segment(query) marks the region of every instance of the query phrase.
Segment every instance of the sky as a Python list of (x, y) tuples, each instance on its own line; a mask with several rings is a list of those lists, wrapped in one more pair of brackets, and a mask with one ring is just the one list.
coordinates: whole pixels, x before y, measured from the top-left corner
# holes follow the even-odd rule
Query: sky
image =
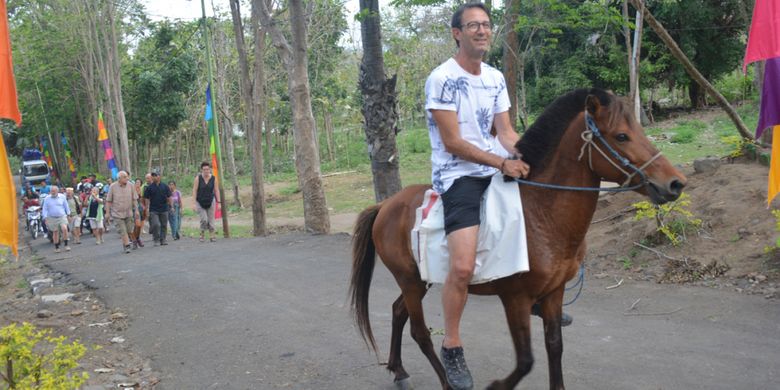
[[(200, 0), (140, 0), (145, 6), (147, 11), (147, 15), (153, 20), (173, 19), (192, 20), (202, 17), (202, 10)], [(354, 17), (359, 7), (359, 0), (345, 0), (344, 7), (347, 13), (346, 17), (349, 27), (345, 37), (342, 38), (342, 44), (344, 47), (360, 43), (360, 28), (359, 24), (355, 22)], [(222, 12), (229, 13), (229, 4), (228, 0), (205, 0), (206, 16), (214, 16), (212, 5)], [(244, 4), (241, 10), (242, 16), (248, 17), (252, 12), (248, 4)], [(380, 0), (380, 7), (389, 3), (389, 0)]]
[[(202, 16), (202, 12), (200, 0), (140, 0), (146, 6), (147, 12), (153, 20), (160, 20), (165, 18), (176, 19), (184, 19), (189, 20), (198, 18)], [(215, 7), (223, 9), (227, 12), (229, 8), (228, 0), (204, 0), (205, 2), (207, 16), (212, 16), (212, 2)], [(345, 2), (344, 6), (348, 13), (350, 19), (357, 12), (359, 0), (350, 0)], [(242, 8), (242, 14), (249, 15), (251, 10), (246, 6)]]

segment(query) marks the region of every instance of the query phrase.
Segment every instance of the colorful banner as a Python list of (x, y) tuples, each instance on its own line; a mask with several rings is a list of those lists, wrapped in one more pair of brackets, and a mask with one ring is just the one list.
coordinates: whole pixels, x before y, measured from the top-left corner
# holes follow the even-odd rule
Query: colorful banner
[(767, 205), (769, 206), (780, 190), (780, 57), (768, 59), (766, 63), (760, 105), (760, 109), (758, 125), (756, 131), (756, 138), (759, 138), (766, 128), (773, 127), (772, 138), (772, 146), (770, 168), (768, 182), (768, 192)]
[(68, 164), (68, 168), (71, 174), (72, 179), (77, 179), (77, 174), (72, 158), (72, 153), (68, 143), (64, 131), (61, 134), (61, 140), (66, 158), (67, 164)]
[[(5, 0), (0, 0), (0, 118), (6, 118), (11, 119), (15, 122), (17, 127), (21, 125), (21, 115), (19, 110), (12, 62), (12, 56)], [(0, 245), (5, 245), (10, 247), (13, 254), (18, 257), (18, 218), (16, 198), (16, 191), (6, 150), (1, 134), (0, 136), (0, 210), (4, 210), (0, 214)]]
[(743, 62), (743, 72), (745, 72), (749, 63), (776, 57), (780, 57), (780, 3), (776, 0), (756, 0), (754, 7), (745, 55)]
[[(52, 163), (52, 160), (50, 152), (50, 146), (45, 136), (41, 136), (41, 151), (44, 155), (44, 159), (49, 167), (50, 173), (52, 178), (59, 177), (57, 172)], [(54, 182), (52, 180), (52, 185)]]
[[(215, 178), (215, 183), (219, 189), (220, 182), (217, 154), (217, 131), (216, 122), (214, 115), (211, 92), (209, 83), (206, 92), (206, 107), (204, 117), (204, 119), (207, 123), (209, 138), (209, 151), (211, 158), (212, 172)], [(222, 210), (219, 203), (216, 203), (215, 219), (222, 219)]]
[(113, 179), (116, 180), (118, 177), (118, 169), (115, 162), (114, 155), (112, 148), (111, 143), (108, 137), (108, 134), (103, 121), (102, 112), (99, 112), (98, 125), (98, 132), (99, 130), (98, 140), (101, 144), (104, 151), (104, 158), (111, 173)]
[(213, 109), (210, 86), (209, 84), (206, 91), (206, 107), (204, 116), (204, 120), (207, 122), (209, 138), (209, 150), (211, 157), (211, 161), (213, 174), (219, 182), (219, 168), (217, 163), (216, 140), (216, 124), (213, 113)]

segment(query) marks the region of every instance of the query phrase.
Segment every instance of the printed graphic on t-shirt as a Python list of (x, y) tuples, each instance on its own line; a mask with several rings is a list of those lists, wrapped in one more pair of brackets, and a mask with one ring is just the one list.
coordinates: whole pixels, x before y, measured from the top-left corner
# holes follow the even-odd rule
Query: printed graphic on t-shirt
[(504, 156), (510, 155), (490, 132), (495, 114), (507, 111), (509, 107), (509, 100), (503, 75), (498, 70), (482, 63), (481, 75), (477, 76), (468, 73), (460, 67), (454, 59), (449, 59), (433, 71), (426, 82), (425, 88), (426, 96), (426, 112), (432, 151), (431, 157), (432, 167), (432, 182), (435, 192), (444, 193), (455, 179), (464, 176), (490, 176), (497, 172), (496, 168), (467, 161), (447, 152), (443, 144), (439, 130), (429, 110), (442, 110), (457, 112), (460, 135), (466, 141), (485, 151)]

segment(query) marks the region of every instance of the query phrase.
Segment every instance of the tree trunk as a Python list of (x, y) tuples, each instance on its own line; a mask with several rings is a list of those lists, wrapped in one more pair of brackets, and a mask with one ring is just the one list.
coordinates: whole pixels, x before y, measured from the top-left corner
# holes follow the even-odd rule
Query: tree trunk
[[(238, 0), (231, 0), (230, 3), (237, 49), (239, 56), (239, 65), (241, 73), (240, 86), (248, 126), (245, 133), (249, 144), (249, 152), (252, 164), (252, 202), (253, 236), (264, 236), (268, 233), (266, 225), (264, 190), (264, 181), (262, 138), (262, 126), (257, 121), (258, 117), (257, 106), (265, 97), (259, 94), (250, 77), (246, 47), (245, 49), (243, 22), (240, 15), (240, 4)], [(255, 60), (255, 78), (260, 71), (260, 77), (263, 77), (263, 56), (265, 37), (264, 31), (260, 29), (258, 14), (260, 7), (256, 2), (265, 0), (253, 0), (252, 5), (251, 27), (252, 35), (255, 40), (256, 52), (261, 53)]]
[(332, 112), (330, 111), (330, 107), (325, 107), (323, 114), (323, 119), (325, 131), (326, 139), (326, 143), (329, 161), (335, 161), (334, 149), (333, 134)]
[(762, 92), (764, 77), (765, 67), (766, 61), (759, 61), (754, 63), (755, 74), (754, 85), (758, 96), (762, 96)]
[(742, 120), (739, 115), (729, 103), (701, 74), (682, 51), (666, 30), (654, 17), (644, 5), (643, 0), (629, 0), (636, 9), (642, 10), (644, 18), (647, 23), (658, 35), (664, 42), (670, 50), (673, 55), (683, 66), (689, 75), (711, 96), (716, 100), (721, 107), (728, 115), (734, 123), (738, 131), (743, 138), (752, 140), (753, 137)]
[[(254, 74), (253, 81), (254, 120), (256, 127), (254, 149), (256, 155), (263, 157), (269, 161), (269, 168), (272, 173), (273, 171), (271, 162), (273, 158), (272, 149), (272, 144), (270, 136), (270, 129), (267, 122), (267, 107), (266, 103), (267, 97), (266, 90), (267, 84), (264, 59), (266, 50), (267, 29), (261, 26), (261, 16), (259, 7), (253, 7), (252, 21), (253, 35), (255, 41), (254, 50), (255, 63), (253, 69)], [(263, 156), (261, 139), (265, 131), (268, 152), (267, 156)], [(262, 186), (256, 196), (265, 204), (264, 191)], [(261, 158), (257, 163), (258, 169), (262, 170), (264, 167), (264, 159)], [(271, 0), (264, 0), (268, 5)], [(265, 207), (262, 212), (265, 213)]]
[(517, 31), (514, 30), (517, 23), (520, 10), (520, 0), (508, 0), (506, 8), (505, 23), (504, 28), (505, 34), (503, 58), (504, 66), (504, 76), (507, 86), (507, 91), (510, 101), (509, 115), (513, 129), (516, 125), (518, 116), (518, 96), (517, 92), (518, 70), (518, 65), (520, 46)]
[(175, 161), (174, 165), (175, 175), (178, 176), (182, 171), (180, 163), (181, 163), (181, 145), (186, 139), (186, 129), (181, 133), (184, 139), (180, 139), (175, 142)]
[(399, 159), (396, 143), (398, 113), (397, 108), (397, 98), (395, 88), (397, 79), (395, 75), (391, 78), (387, 79), (384, 67), (381, 36), (381, 23), (379, 11), (378, 0), (360, 0), (360, 12), (365, 15), (361, 20), (361, 33), (363, 52), (358, 81), (363, 98), (362, 112), (364, 119), (364, 128), (371, 164), (376, 202), (380, 202), (402, 189), (399, 168)]
[(158, 165), (157, 170), (159, 175), (161, 176), (165, 173), (166, 161), (165, 157), (166, 155), (166, 141), (164, 136), (158, 144)]
[(703, 109), (706, 105), (706, 96), (699, 84), (693, 82), (688, 85), (688, 92), (692, 110), (693, 109)]
[(643, 124), (647, 123), (642, 121), (641, 100), (639, 85), (639, 61), (641, 50), (642, 24), (642, 15), (641, 11), (636, 11), (635, 24), (636, 28), (632, 45), (631, 29), (628, 26), (630, 22), (628, 11), (628, 0), (623, 0), (623, 13), (624, 23), (623, 30), (625, 42), (627, 50), (629, 70), (629, 91), (628, 98), (632, 103), (636, 120)]
[[(147, 149), (146, 153), (147, 161), (147, 169), (145, 173), (143, 174), (151, 172), (153, 164), (152, 151), (152, 144), (151, 142), (147, 142)], [(143, 176), (139, 171), (139, 177)]]
[(283, 65), (288, 71), (287, 79), (293, 116), (293, 127), (295, 143), (295, 163), (300, 187), (303, 194), (305, 227), (308, 232), (326, 234), (330, 231), (330, 224), (327, 205), (320, 171), (319, 154), (314, 141), (316, 134), (311, 104), (311, 97), (309, 89), (306, 28), (302, 0), (289, 0), (290, 25), (292, 32), (292, 48), (275, 21), (265, 3), (258, 1), (262, 7), (260, 15), (263, 23), (267, 28), (280, 55)]
[(635, 32), (633, 61), (632, 61), (634, 76), (634, 85), (632, 89), (634, 90), (633, 99), (634, 111), (637, 118), (643, 125), (648, 123), (645, 116), (643, 114), (641, 106), (641, 93), (639, 80), (640, 76), (639, 71), (641, 54), (643, 27), (643, 21), (642, 12), (638, 11), (637, 10), (635, 18), (636, 29)]
[[(267, 123), (265, 119), (263, 119), (261, 128), (262, 128), (265, 139), (267, 153), (266, 155), (269, 162), (273, 161), (273, 147), (274, 143), (273, 141), (274, 137), (270, 129), (267, 127)], [(268, 168), (271, 173), (274, 172), (272, 164), (269, 164)]]
[[(215, 66), (215, 81), (217, 88), (215, 97), (219, 103), (218, 108), (221, 114), (222, 122), (221, 126), (223, 130), (221, 136), (222, 145), (225, 145), (226, 159), (227, 169), (223, 169), (223, 178), (228, 178), (226, 174), (229, 168), (230, 174), (230, 184), (233, 194), (233, 204), (240, 208), (243, 208), (239, 195), (238, 174), (235, 159), (233, 137), (233, 121), (231, 115), (230, 103), (227, 94), (226, 80), (228, 79), (227, 72), (227, 66), (223, 58), (229, 58), (230, 54), (230, 50), (227, 46), (227, 40), (226, 33), (220, 29), (215, 29), (213, 35)], [(227, 204), (227, 200), (224, 200), (225, 204)]]

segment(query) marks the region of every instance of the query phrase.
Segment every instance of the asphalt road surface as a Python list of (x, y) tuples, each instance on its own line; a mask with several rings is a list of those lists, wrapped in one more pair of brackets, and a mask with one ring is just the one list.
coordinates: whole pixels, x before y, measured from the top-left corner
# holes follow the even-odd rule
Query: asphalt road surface
[[(89, 235), (69, 253), (54, 254), (52, 246), (40, 238), (32, 244), (47, 264), (97, 289), (96, 293), (111, 307), (119, 308), (131, 318), (125, 337), (133, 350), (152, 359), (154, 368), (162, 373), (161, 389), (393, 389), (392, 377), (381, 364), (387, 360), (390, 326), (390, 305), (399, 292), (388, 271), (378, 262), (371, 293), (371, 319), (380, 349), (379, 358), (368, 351), (357, 333), (348, 310), (347, 292), (350, 264), (348, 236), (279, 235), (266, 238), (221, 240), (216, 243), (201, 243), (187, 238), (164, 247), (148, 247), (123, 255), (115, 232), (110, 232), (103, 246), (96, 246)], [(777, 301), (720, 290), (628, 281), (618, 288), (604, 289), (615, 282), (610, 278), (598, 280), (588, 276), (581, 298), (565, 310), (575, 317), (574, 325), (564, 329), (564, 377), (569, 389), (779, 389), (780, 382), (780, 306)], [(478, 389), (508, 374), (514, 364), (514, 355), (500, 301), (495, 297), (470, 297), (462, 323), (468, 361)], [(416, 389), (439, 389), (436, 376), (410, 336), (406, 327), (403, 345), (404, 364)], [(547, 367), (540, 319), (532, 320), (536, 365), (519, 387), (527, 389), (547, 388)], [(439, 288), (435, 287), (426, 300), (426, 320), (433, 330), (442, 329)], [(674, 312), (666, 315), (625, 316), (624, 312), (640, 297), (635, 312), (647, 314)], [(433, 335), (435, 345), (440, 345), (442, 335)]]

